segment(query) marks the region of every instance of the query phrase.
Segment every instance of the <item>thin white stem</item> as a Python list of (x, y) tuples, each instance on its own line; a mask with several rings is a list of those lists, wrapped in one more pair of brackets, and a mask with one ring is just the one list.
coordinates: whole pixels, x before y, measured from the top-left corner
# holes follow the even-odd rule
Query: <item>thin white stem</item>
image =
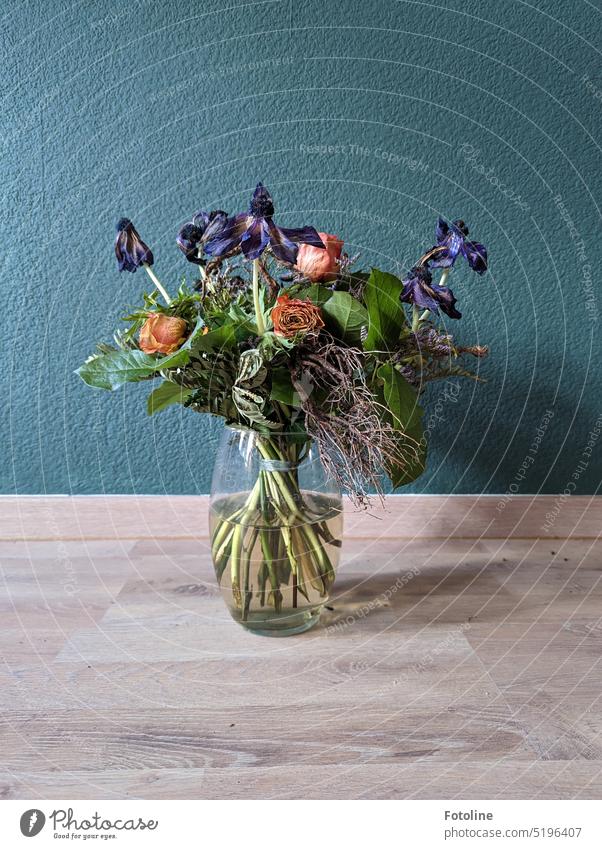
[(258, 329), (258, 333), (261, 337), (265, 332), (265, 325), (260, 303), (259, 292), (259, 275), (260, 273), (259, 260), (255, 259), (253, 262), (253, 272), (252, 281), (254, 305)]
[(443, 269), (438, 285), (442, 287), (446, 285), (447, 278), (451, 270), (451, 266)]
[(416, 332), (418, 328), (420, 319), (420, 315), (419, 308), (414, 304), (412, 308), (412, 332)]
[[(204, 266), (200, 264), (198, 267), (201, 278), (203, 281), (206, 291), (211, 293), (214, 291), (214, 287), (209, 275), (208, 275)], [(198, 256), (201, 260), (203, 252), (202, 248), (198, 250)]]
[(147, 264), (143, 262), (143, 266), (151, 279), (156, 288), (160, 293), (169, 307), (171, 299), (167, 292), (155, 274), (151, 267)]

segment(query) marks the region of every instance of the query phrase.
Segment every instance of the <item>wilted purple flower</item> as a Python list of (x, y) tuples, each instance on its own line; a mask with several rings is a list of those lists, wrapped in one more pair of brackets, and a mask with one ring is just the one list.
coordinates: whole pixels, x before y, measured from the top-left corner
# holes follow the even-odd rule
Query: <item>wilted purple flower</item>
[(126, 218), (119, 219), (116, 229), (117, 233), (115, 243), (115, 252), (118, 264), (119, 271), (126, 271), (135, 272), (141, 265), (145, 264), (151, 266), (154, 261), (153, 255), (150, 249), (142, 240), (132, 222)]
[(427, 253), (428, 260), (433, 267), (447, 268), (452, 266), (459, 255), (464, 256), (473, 270), (479, 274), (483, 274), (487, 269), (487, 251), (484, 245), (466, 239), (469, 233), (468, 228), (462, 220), (457, 220), (449, 224), (440, 217), (436, 229), (437, 246)]
[(177, 244), (184, 253), (189, 261), (199, 265), (203, 265), (202, 252), (204, 247), (209, 240), (218, 237), (227, 220), (227, 214), (219, 209), (210, 212), (200, 211), (195, 214), (190, 222), (186, 223), (180, 230), (177, 237)]
[(205, 244), (206, 253), (213, 256), (222, 256), (240, 247), (246, 259), (253, 260), (258, 258), (268, 245), (277, 259), (292, 265), (296, 261), (299, 242), (321, 248), (325, 247), (314, 227), (294, 228), (280, 228), (273, 221), (274, 205), (269, 191), (259, 182), (253, 195), (248, 212), (235, 215), (226, 221), (221, 232)]
[(461, 318), (461, 313), (455, 309), (456, 300), (451, 290), (444, 286), (433, 285), (431, 270), (424, 266), (418, 266), (411, 269), (408, 275), (403, 282), (404, 286), (400, 298), (403, 303), (411, 303), (420, 308), (430, 310), (434, 313), (438, 313), (439, 308), (451, 318), (457, 319)]

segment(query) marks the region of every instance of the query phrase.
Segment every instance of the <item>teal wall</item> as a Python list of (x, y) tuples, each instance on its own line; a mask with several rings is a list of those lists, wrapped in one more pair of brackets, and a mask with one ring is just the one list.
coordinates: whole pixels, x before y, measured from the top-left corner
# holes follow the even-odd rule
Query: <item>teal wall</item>
[(176, 408), (149, 420), (143, 411), (148, 384), (111, 394), (90, 391), (73, 373), (97, 339), (109, 338), (124, 304), (133, 303), (146, 281), (142, 273), (117, 275), (112, 250), (115, 220), (129, 215), (155, 251), (157, 273), (172, 284), (190, 270), (174, 243), (177, 226), (199, 207), (243, 208), (258, 178), (272, 189), (283, 224), (310, 224), (343, 235), (350, 252), (361, 252), (364, 264), (406, 267), (430, 241), (436, 216), (463, 217), (490, 250), (491, 272), (484, 280), (455, 269), (452, 285), (465, 317), (453, 326), (464, 340), (491, 344), (491, 357), (481, 367), (488, 384), (433, 388), (430, 395), (432, 448), (428, 472), (413, 488), (419, 492), (562, 492), (572, 479), (578, 492), (594, 493), (601, 479), (602, 403), (599, 278), (602, 78), (602, 11), (598, 0), (437, 0), (326, 0), (243, 2), (239, 0), (102, 0), (78, 2), (6, 0), (1, 11), (2, 165), (0, 228), (3, 314), (2, 492), (206, 493), (221, 423)]

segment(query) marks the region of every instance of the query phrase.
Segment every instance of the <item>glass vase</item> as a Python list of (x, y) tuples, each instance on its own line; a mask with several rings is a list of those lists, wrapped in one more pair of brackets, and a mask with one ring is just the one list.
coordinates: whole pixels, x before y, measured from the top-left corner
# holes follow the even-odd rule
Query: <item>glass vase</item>
[(212, 554), (217, 580), (232, 617), (247, 629), (262, 635), (281, 636), (303, 632), (316, 624), (322, 607), (329, 597), (340, 555), (343, 524), (342, 498), (337, 486), (326, 474), (315, 445), (296, 434), (263, 434), (241, 427), (226, 427), (222, 436), (213, 474), (210, 507), (210, 530)]

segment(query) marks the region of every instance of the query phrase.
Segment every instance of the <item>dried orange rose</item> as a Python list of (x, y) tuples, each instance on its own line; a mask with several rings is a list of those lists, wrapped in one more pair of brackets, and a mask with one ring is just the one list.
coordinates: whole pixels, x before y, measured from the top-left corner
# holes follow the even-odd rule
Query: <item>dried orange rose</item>
[(279, 297), (271, 313), (275, 333), (286, 338), (290, 338), (300, 333), (318, 332), (324, 326), (320, 308), (311, 302), (298, 299), (292, 299), (285, 293)]
[(300, 244), (296, 261), (296, 268), (306, 277), (313, 282), (326, 282), (336, 279), (339, 269), (339, 263), (344, 243), (336, 235), (320, 232), (318, 234), (326, 248), (321, 248), (306, 244)]
[(140, 331), (139, 344), (142, 351), (149, 354), (155, 353), (170, 354), (179, 348), (187, 338), (187, 323), (184, 319), (159, 313), (150, 314)]

